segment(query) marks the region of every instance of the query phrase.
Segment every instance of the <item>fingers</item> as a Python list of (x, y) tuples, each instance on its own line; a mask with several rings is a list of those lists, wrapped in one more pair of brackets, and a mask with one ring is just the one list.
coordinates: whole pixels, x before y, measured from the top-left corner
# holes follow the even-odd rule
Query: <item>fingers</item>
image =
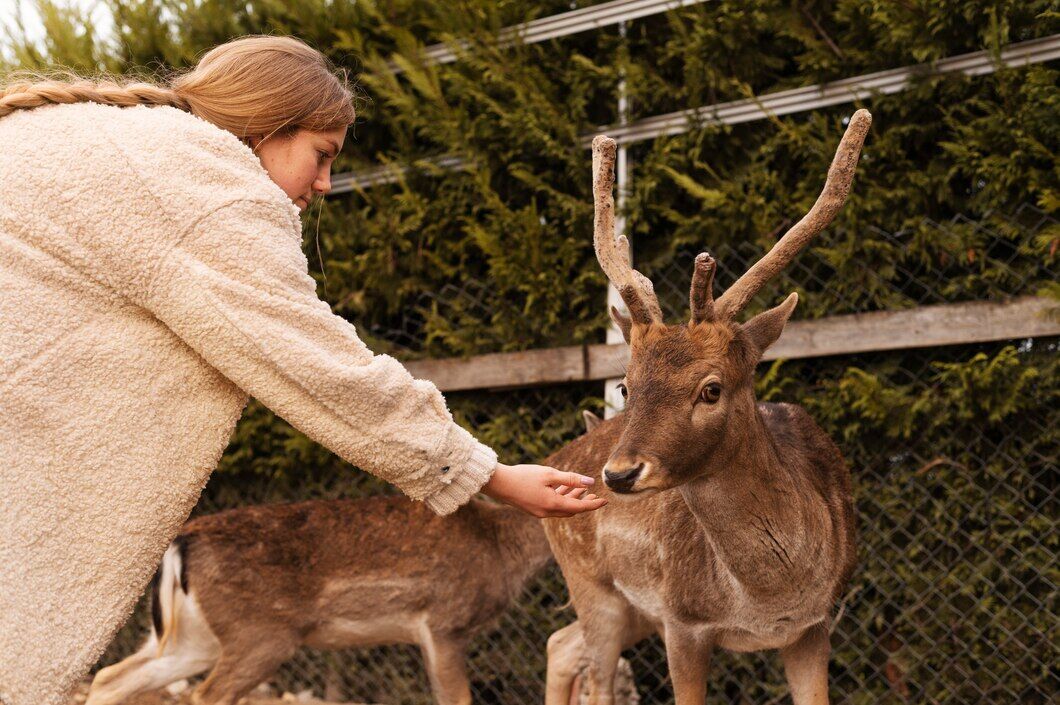
[(547, 508), (535, 514), (541, 518), (556, 518), (569, 517), (579, 513), (594, 510), (606, 505), (607, 501), (594, 494), (588, 493), (588, 489), (584, 487), (574, 488), (564, 485), (554, 489), (555, 493), (565, 498), (552, 504)]
[(607, 505), (607, 500), (591, 494), (579, 499), (568, 496), (560, 496), (556, 498), (556, 503), (547, 514), (551, 517), (568, 517), (585, 512), (593, 511)]
[(587, 487), (592, 485), (596, 482), (594, 478), (576, 473), (556, 470), (553, 469), (549, 475), (549, 483), (555, 485), (565, 485), (573, 487)]
[(576, 498), (582, 496), (589, 489), (585, 487), (573, 487), (566, 485), (561, 485), (554, 488), (556, 494), (574, 497)]
[(599, 498), (594, 494), (588, 493), (588, 488), (596, 482), (594, 478), (577, 473), (557, 470), (549, 467), (548, 481), (557, 496), (544, 513), (547, 517), (561, 518), (574, 516), (581, 513), (598, 509), (607, 504), (607, 500)]

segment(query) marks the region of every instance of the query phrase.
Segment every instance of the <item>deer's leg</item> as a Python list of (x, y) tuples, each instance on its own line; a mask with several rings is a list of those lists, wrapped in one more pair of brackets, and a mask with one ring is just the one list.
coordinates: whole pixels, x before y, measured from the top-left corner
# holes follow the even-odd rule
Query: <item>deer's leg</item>
[(270, 632), (249, 631), (240, 635), (238, 642), (223, 641), (220, 659), (205, 681), (192, 694), (192, 705), (234, 705), (255, 687), (270, 676), (280, 665), (294, 654), (298, 641), (278, 629)]
[(709, 666), (713, 646), (712, 641), (699, 634), (678, 625), (667, 625), (664, 636), (669, 672), (673, 686), (675, 703), (679, 705), (704, 705), (706, 698), (706, 689)]
[(780, 650), (785, 673), (791, 692), (794, 705), (828, 705), (828, 663), (830, 652), (830, 642), (828, 630), (823, 623), (809, 628), (798, 641)]
[(578, 612), (588, 657), (588, 676), (590, 688), (589, 705), (613, 705), (615, 676), (622, 649), (637, 639), (630, 637), (637, 629), (639, 620), (626, 600), (620, 595), (599, 591), (592, 596), (591, 609)]
[(587, 663), (585, 642), (582, 635), (580, 622), (576, 621), (571, 624), (554, 632), (547, 640), (547, 667), (545, 705), (567, 705), (571, 702), (577, 677)]
[(424, 637), (421, 647), (432, 691), (439, 705), (471, 705), (472, 701), (469, 681), (466, 672), (466, 642), (462, 639), (453, 638), (447, 635), (429, 633)]

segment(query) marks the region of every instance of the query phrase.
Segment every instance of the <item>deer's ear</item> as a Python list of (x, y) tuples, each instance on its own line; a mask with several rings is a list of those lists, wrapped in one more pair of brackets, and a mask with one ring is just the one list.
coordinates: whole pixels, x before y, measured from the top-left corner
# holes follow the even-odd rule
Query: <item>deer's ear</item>
[(630, 317), (624, 315), (614, 306), (610, 306), (610, 318), (621, 331), (626, 344), (630, 344), (631, 328), (631, 321)]
[(583, 410), (583, 418), (587, 432), (591, 431), (601, 423), (601, 418), (591, 411), (587, 410)]
[(754, 343), (760, 354), (764, 353), (780, 336), (798, 301), (797, 293), (791, 293), (783, 303), (759, 314), (742, 325), (742, 329)]

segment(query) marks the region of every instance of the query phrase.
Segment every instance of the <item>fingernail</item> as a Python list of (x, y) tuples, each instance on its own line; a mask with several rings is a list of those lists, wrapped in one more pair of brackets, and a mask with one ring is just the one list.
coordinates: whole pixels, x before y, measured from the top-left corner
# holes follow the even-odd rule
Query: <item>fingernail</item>
[(580, 479), (585, 486), (592, 486), (595, 482), (595, 478), (590, 477), (582, 475), (580, 475)]

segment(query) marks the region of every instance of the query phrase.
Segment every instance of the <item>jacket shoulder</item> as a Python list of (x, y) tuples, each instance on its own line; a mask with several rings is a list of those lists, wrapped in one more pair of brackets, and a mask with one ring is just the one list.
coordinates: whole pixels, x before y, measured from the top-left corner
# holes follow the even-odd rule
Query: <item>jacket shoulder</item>
[(42, 187), (68, 191), (73, 184), (92, 184), (98, 196), (112, 195), (120, 199), (122, 191), (141, 193), (153, 207), (181, 221), (240, 199), (271, 202), (297, 210), (279, 187), (269, 177), (256, 155), (236, 136), (190, 113), (166, 106), (115, 107), (90, 102), (49, 106), (13, 113), (0, 120), (0, 141), (14, 168), (17, 161), (21, 174), (32, 168), (43, 173)]
[(138, 106), (119, 109), (117, 119), (121, 124), (111, 126), (111, 134), (126, 158), (137, 167), (151, 194), (172, 204), (190, 203), (199, 212), (204, 205), (208, 210), (241, 199), (272, 202), (294, 208), (280, 187), (271, 180), (255, 154), (234, 135), (198, 117), (175, 108)]

